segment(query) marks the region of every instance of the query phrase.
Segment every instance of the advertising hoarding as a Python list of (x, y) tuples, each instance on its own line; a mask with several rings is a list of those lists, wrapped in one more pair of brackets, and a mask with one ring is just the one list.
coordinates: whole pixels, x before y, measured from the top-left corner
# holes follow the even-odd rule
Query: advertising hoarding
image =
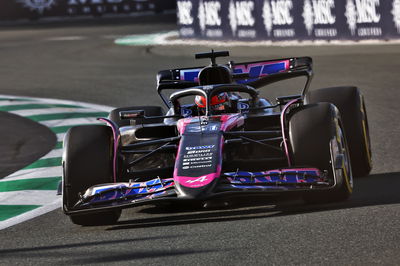
[(132, 13), (149, 11), (158, 12), (169, 9), (175, 9), (176, 5), (176, 0), (1, 0), (0, 9), (0, 20), (33, 19), (37, 19), (49, 17), (89, 16), (116, 15), (124, 15)]
[(400, 0), (177, 0), (177, 14), (180, 36), (184, 38), (220, 39), (247, 40), (270, 40), (274, 41), (291, 40), (352, 40), (375, 39), (398, 39), (400, 35)]

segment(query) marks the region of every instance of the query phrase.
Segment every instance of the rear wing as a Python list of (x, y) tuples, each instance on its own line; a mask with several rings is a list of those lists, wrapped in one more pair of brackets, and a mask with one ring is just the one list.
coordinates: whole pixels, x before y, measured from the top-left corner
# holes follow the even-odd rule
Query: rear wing
[[(236, 64), (232, 61), (227, 65), (232, 71), (232, 78), (238, 84), (242, 84), (251, 86), (255, 88), (260, 88), (279, 81), (302, 76), (308, 77), (302, 93), (303, 97), (307, 91), (313, 75), (312, 66), (312, 59), (309, 57), (299, 57), (297, 58), (287, 58), (281, 59), (246, 62)], [(192, 87), (199, 86), (198, 80), (198, 76), (200, 72), (204, 67), (199, 67), (163, 70), (158, 72), (157, 79), (157, 91), (166, 105), (169, 106), (168, 100), (162, 92), (163, 90), (172, 89), (184, 89)]]

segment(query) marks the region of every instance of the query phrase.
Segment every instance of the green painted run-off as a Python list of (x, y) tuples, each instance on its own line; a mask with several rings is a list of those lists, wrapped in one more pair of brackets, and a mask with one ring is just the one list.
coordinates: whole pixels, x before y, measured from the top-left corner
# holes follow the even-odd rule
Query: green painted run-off
[(40, 178), (26, 179), (20, 180), (4, 181), (0, 182), (0, 192), (22, 191), (23, 190), (57, 190), (59, 182), (61, 181), (61, 177), (48, 177), (46, 178)]
[(0, 221), (3, 221), (16, 216), (24, 213), (30, 211), (39, 207), (42, 207), (39, 205), (0, 205)]

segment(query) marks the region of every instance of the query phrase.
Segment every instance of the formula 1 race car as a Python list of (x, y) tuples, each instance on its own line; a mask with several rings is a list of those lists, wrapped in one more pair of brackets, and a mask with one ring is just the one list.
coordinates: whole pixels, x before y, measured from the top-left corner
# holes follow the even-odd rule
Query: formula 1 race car
[[(64, 141), (62, 194), (64, 213), (70, 216), (73, 223), (81, 225), (111, 224), (119, 220), (121, 209), (139, 205), (172, 202), (200, 203), (246, 195), (273, 195), (277, 193), (299, 192), (307, 203), (323, 203), (347, 200), (352, 193), (353, 177), (368, 175), (371, 169), (371, 151), (367, 117), (364, 101), (358, 87), (334, 87), (308, 91), (312, 75), (312, 59), (308, 57), (292, 58), (222, 65), (216, 64), (216, 57), (229, 56), (229, 51), (196, 54), (196, 58), (210, 58), (211, 64), (205, 67), (163, 70), (159, 72), (157, 90), (168, 110), (165, 114), (160, 106), (137, 106), (114, 109), (107, 118), (99, 118), (105, 125), (84, 125), (70, 128)], [(299, 95), (279, 97), (273, 102), (260, 97), (258, 89), (276, 82), (302, 76), (306, 77), (306, 84)]]

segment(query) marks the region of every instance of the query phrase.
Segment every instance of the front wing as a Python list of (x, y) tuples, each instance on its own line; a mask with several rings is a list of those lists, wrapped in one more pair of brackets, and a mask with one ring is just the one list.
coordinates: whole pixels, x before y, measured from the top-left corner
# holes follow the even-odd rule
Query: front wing
[[(242, 171), (225, 173), (221, 176), (218, 184), (213, 191), (213, 192), (196, 200), (202, 201), (225, 196), (240, 194), (272, 194), (281, 192), (296, 191), (305, 191), (331, 189), (335, 187), (336, 181), (332, 183), (327, 178), (327, 173), (314, 168), (286, 168), (261, 172), (248, 172)], [(162, 179), (158, 178), (144, 182), (135, 182), (123, 183), (103, 184), (95, 185), (87, 190), (73, 208), (68, 210), (64, 207), (65, 214), (74, 214), (99, 211), (116, 208), (126, 208), (146, 204), (156, 203), (162, 201), (178, 201), (189, 200), (180, 195), (175, 186), (175, 182), (173, 178)]]

